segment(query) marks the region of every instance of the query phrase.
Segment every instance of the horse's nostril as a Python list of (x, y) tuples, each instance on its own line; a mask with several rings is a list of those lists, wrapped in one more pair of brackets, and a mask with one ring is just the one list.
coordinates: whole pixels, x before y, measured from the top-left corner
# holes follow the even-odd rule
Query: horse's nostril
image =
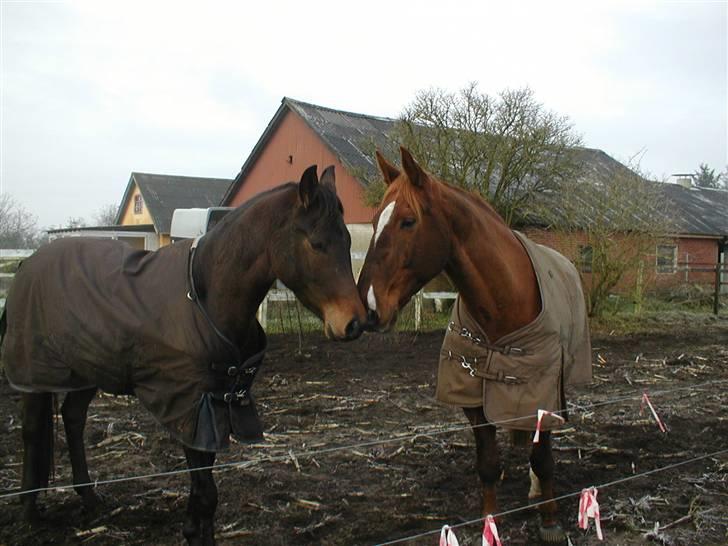
[(355, 318), (349, 322), (345, 330), (345, 335), (347, 339), (353, 339), (358, 338), (362, 331), (360, 322)]
[(378, 324), (379, 320), (379, 316), (377, 312), (375, 310), (369, 309), (367, 313), (367, 321), (370, 325), (374, 325)]

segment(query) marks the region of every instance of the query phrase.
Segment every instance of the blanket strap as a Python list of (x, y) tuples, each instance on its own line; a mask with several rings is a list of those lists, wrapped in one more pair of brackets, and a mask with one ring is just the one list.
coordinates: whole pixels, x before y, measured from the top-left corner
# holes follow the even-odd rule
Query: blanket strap
[(452, 353), (452, 351), (448, 350), (441, 352), (442, 356), (446, 357), (451, 360), (459, 362), (463, 369), (468, 370), (471, 377), (480, 377), (488, 380), (510, 384), (522, 384), (528, 382), (523, 379), (514, 376), (508, 375), (501, 371), (495, 372), (482, 371), (477, 368), (478, 364), (478, 358), (474, 357), (469, 361), (465, 356)]
[(252, 400), (250, 390), (264, 356), (264, 350), (250, 358), (245, 362), (241, 364), (242, 358), (238, 346), (219, 330), (201, 302), (196, 287), (193, 272), (194, 257), (201, 237), (197, 237), (192, 243), (188, 260), (188, 279), (190, 288), (186, 297), (195, 304), (215, 334), (227, 345), (231, 348), (235, 356), (235, 365), (228, 364), (210, 363), (210, 370), (219, 374), (221, 373), (234, 379), (231, 386), (227, 392), (216, 391), (209, 393), (213, 399), (222, 401), (226, 403), (244, 406), (250, 405)]
[(214, 363), (210, 364), (210, 369), (214, 372), (233, 378), (233, 383), (228, 392), (212, 392), (210, 393), (213, 398), (230, 404), (235, 403), (239, 405), (249, 405), (251, 401), (251, 388), (261, 364), (264, 356), (263, 350), (246, 361), (243, 365), (237, 366), (233, 366), (226, 364)]
[(216, 335), (226, 344), (231, 348), (236, 356), (236, 361), (240, 363), (241, 357), (238, 347), (218, 329), (202, 304), (199, 297), (196, 287), (193, 272), (194, 257), (201, 237), (197, 237), (193, 242), (190, 248), (190, 253), (188, 259), (188, 277), (190, 289), (187, 294), (187, 298), (191, 301), (194, 302)]
[(455, 322), (451, 321), (447, 326), (448, 331), (456, 334), (469, 340), (473, 343), (492, 351), (500, 353), (504, 355), (524, 355), (529, 354), (524, 349), (507, 345), (500, 346), (492, 344), (469, 331), (467, 328), (463, 327), (458, 328)]

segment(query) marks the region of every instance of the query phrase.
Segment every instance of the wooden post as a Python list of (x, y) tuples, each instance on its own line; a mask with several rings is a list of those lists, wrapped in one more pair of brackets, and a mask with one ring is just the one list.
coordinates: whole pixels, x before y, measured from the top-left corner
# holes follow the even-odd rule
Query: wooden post
[(265, 297), (260, 305), (257, 312), (257, 318), (263, 329), (266, 330), (267, 326), (267, 317), (268, 297), (267, 293)]
[(721, 283), (721, 271), (722, 269), (720, 261), (717, 261), (715, 268), (715, 286), (714, 290), (713, 313), (718, 316), (719, 310), (719, 306)]
[(415, 295), (415, 331), (419, 331), (421, 326), (422, 302), (423, 298), (421, 290)]

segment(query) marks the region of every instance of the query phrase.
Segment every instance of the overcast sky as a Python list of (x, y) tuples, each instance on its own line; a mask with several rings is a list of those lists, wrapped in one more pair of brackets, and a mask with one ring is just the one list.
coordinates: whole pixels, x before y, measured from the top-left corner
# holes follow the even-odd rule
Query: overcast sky
[(436, 86), (455, 90), (475, 80), (484, 92), (495, 93), (507, 87), (530, 86), (541, 103), (570, 119), (587, 146), (599, 148), (622, 161), (643, 150), (642, 167), (659, 177), (678, 172), (692, 172), (704, 161), (722, 172), (727, 165), (727, 11), (725, 2), (483, 2), (404, 2), (368, 0), (364, 2), (239, 2), (235, 4), (196, 2), (14, 2), (1, 0), (1, 187), (38, 217), (40, 227), (61, 225), (69, 216), (91, 218), (103, 205), (119, 203), (131, 171), (234, 178), (284, 96), (350, 111), (396, 117), (419, 89)]

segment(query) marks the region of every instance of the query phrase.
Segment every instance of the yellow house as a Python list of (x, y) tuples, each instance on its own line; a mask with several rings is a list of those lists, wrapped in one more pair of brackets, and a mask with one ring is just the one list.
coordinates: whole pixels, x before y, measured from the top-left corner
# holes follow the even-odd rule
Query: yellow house
[(76, 228), (67, 228), (48, 231), (52, 238), (77, 236), (108, 238), (122, 240), (139, 249), (146, 250), (155, 250), (170, 243), (170, 229), (173, 212), (178, 208), (204, 208), (218, 206), (232, 183), (231, 179), (208, 178), (132, 172), (126, 189), (119, 206), (114, 225)]
[(157, 248), (170, 243), (170, 229), (173, 212), (178, 208), (204, 208), (218, 206), (231, 184), (231, 179), (208, 178), (138, 173), (132, 172), (117, 214), (116, 224), (120, 226), (149, 226), (158, 237)]

